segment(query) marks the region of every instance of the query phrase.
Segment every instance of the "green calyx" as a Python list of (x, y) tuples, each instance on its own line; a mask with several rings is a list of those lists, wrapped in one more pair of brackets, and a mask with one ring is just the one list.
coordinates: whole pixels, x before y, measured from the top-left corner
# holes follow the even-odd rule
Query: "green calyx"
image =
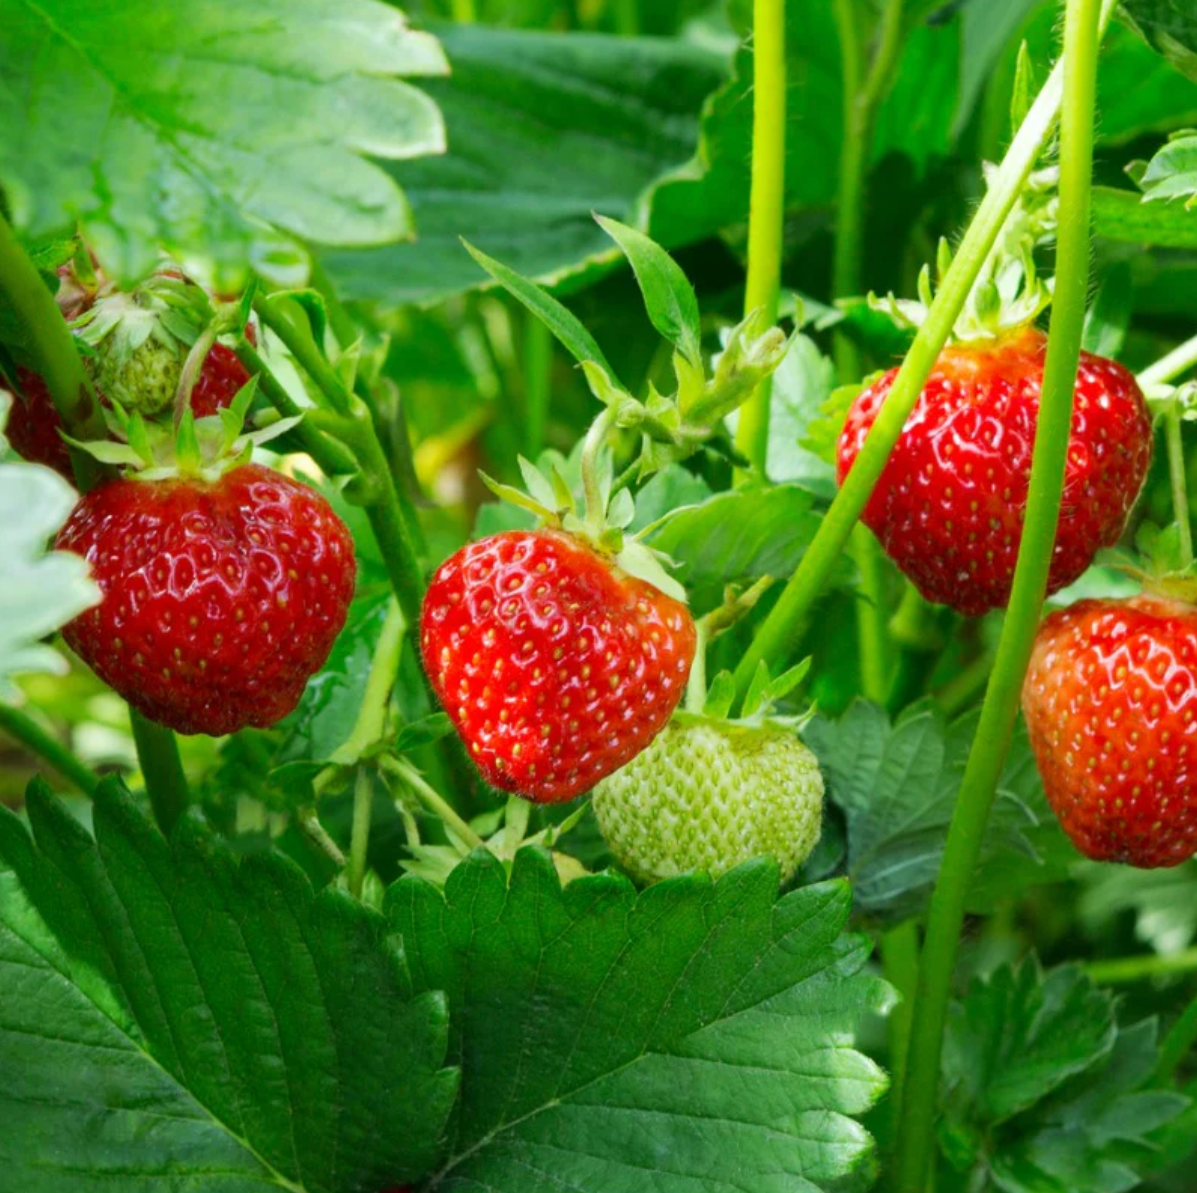
[(1163, 527), (1145, 521), (1136, 531), (1134, 552), (1117, 548), (1099, 553), (1097, 562), (1125, 573), (1139, 582), (1147, 594), (1197, 606), (1197, 567), (1189, 557), (1180, 525), (1175, 522)]
[(552, 465), (546, 474), (521, 455), (519, 463), (527, 491), (500, 483), (481, 473), (483, 481), (498, 498), (535, 515), (543, 526), (563, 532), (586, 543), (624, 572), (650, 584), (685, 604), (687, 592), (666, 570), (672, 563), (668, 556), (649, 547), (641, 538), (651, 527), (631, 536), (626, 532), (635, 516), (634, 498), (627, 489), (615, 490), (610, 453), (601, 446), (601, 436), (594, 436), (599, 443), (588, 460), (584, 451), (583, 467), (585, 496), (584, 513), (579, 515), (574, 495), (558, 468)]
[[(952, 343), (982, 343), (1002, 338), (1035, 321), (1052, 301), (1052, 281), (1038, 276), (1034, 256), (1035, 250), (1053, 239), (1058, 214), (1058, 170), (1052, 166), (1032, 174), (1018, 204), (1011, 212), (975, 282), (964, 307), (953, 327)], [(881, 299), (871, 291), (866, 299), (870, 308), (887, 315), (900, 327), (915, 330), (925, 322), (935, 295), (930, 266), (924, 265), (918, 278), (918, 300), (899, 299), (891, 293)], [(939, 280), (946, 275), (954, 257), (948, 241), (940, 239), (935, 270)], [(991, 185), (997, 169), (986, 166), (986, 179)]]
[(231, 405), (212, 416), (196, 419), (188, 406), (174, 428), (145, 418), (138, 412), (128, 412), (115, 402), (105, 416), (114, 439), (98, 441), (78, 441), (64, 435), (68, 442), (106, 465), (119, 467), (127, 478), (149, 481), (186, 477), (213, 482), (230, 470), (249, 461), (253, 448), (281, 435), (301, 421), (297, 418), (276, 419), (247, 433), (244, 425), (257, 388), (257, 378), (252, 378), (238, 392)]

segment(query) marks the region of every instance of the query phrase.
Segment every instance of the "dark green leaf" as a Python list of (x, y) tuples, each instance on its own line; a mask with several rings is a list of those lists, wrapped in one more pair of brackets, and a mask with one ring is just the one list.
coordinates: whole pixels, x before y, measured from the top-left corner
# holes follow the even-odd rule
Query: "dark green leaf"
[(860, 971), (870, 948), (857, 937), (841, 935), (850, 905), (847, 885), (834, 883), (802, 889), (777, 901), (777, 868), (763, 861), (741, 867), (716, 884), (695, 875), (666, 881), (637, 896), (627, 881), (612, 874), (576, 879), (563, 890), (546, 852), (526, 848), (517, 855), (510, 881), (498, 860), (480, 850), (452, 873), (443, 892), (420, 880), (403, 879), (388, 890), (386, 912), (405, 944), (415, 990), (447, 989), (454, 1024), (451, 1055), (463, 1058), (466, 1076), (437, 1188), (444, 1192), (547, 1193), (564, 1189), (640, 1189), (648, 1179), (656, 1193), (738, 1188), (763, 1193), (835, 1187), (850, 1172), (868, 1172), (872, 1141), (852, 1118), (873, 1103), (885, 1084), (878, 1068), (848, 1045), (861, 1013), (886, 1004), (885, 985)]
[(310, 1193), (370, 1193), (397, 1180), (414, 1180), (429, 1169), (457, 1086), (456, 1073), (443, 1065), (448, 1025), (442, 995), (406, 996), (403, 958), (381, 918), (332, 888), (315, 896), (306, 878), (279, 854), (257, 853), (238, 861), (198, 820), (185, 820), (170, 846), (111, 781), (96, 795), (94, 841), (53, 797), (34, 785), (28, 799), (36, 846), (12, 813), (0, 810), (0, 1047), (3, 1181), (23, 1193), (147, 1193), (171, 1185), (254, 1193), (269, 1185)]
[(1120, 11), (1145, 40), (1189, 78), (1197, 83), (1197, 12), (1187, 0), (1122, 0)]
[(1110, 268), (1102, 280), (1096, 296), (1085, 315), (1083, 349), (1114, 360), (1121, 354), (1132, 316), (1132, 286), (1130, 266), (1123, 262), (1118, 262)]
[(606, 37), (580, 33), (523, 32), (461, 25), (434, 27), (452, 63), (451, 77), (425, 86), (444, 112), (451, 148), (445, 157), (389, 166), (411, 201), (419, 234), (417, 242), (376, 250), (329, 253), (324, 257), (331, 276), (348, 295), (392, 303), (423, 302), (477, 286), (481, 279), (460, 248), (460, 236), (485, 248), (522, 273), (551, 284), (597, 260), (612, 260), (615, 251), (591, 218), (595, 209), (642, 228), (645, 198), (662, 178), (682, 168), (695, 155), (702, 102), (726, 77), (725, 57), (694, 44), (660, 39)]

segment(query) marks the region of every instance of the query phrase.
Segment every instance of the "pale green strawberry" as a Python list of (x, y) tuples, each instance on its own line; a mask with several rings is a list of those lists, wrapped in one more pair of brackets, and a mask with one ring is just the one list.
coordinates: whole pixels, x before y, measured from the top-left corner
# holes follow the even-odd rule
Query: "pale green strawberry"
[(592, 796), (601, 832), (623, 868), (639, 881), (652, 882), (690, 870), (703, 870), (715, 877), (749, 859), (766, 854), (778, 860), (782, 881), (788, 880), (813, 849), (820, 836), (824, 786), (815, 756), (799, 739), (792, 727), (767, 720), (754, 724), (679, 712), (661, 734), (631, 762), (599, 783)]

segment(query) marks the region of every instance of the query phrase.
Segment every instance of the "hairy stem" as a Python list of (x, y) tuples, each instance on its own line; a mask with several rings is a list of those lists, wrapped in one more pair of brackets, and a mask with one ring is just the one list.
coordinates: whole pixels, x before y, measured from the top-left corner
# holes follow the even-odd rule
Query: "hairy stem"
[(1192, 565), (1194, 558), (1193, 542), (1187, 490), (1187, 479), (1182, 436), (1182, 417), (1179, 403), (1173, 401), (1165, 415), (1165, 430), (1171, 490), (1174, 514), (1178, 529), (1181, 567), (1187, 569)]
[[(762, 307), (769, 326), (777, 322), (784, 224), (786, 135), (786, 37), (785, 0), (754, 0), (753, 50), (754, 72), (753, 95), (753, 128), (747, 275), (744, 314)], [(766, 463), (772, 378), (762, 380), (749, 400), (741, 407), (735, 444), (756, 469), (763, 472)]]
[(25, 712), (5, 703), (0, 703), (0, 729), (28, 750), (41, 758), (86, 795), (92, 796), (100, 780), (98, 776), (68, 749)]
[(900, 1193), (924, 1193), (934, 1142), (943, 1034), (968, 890), (971, 886), (997, 784), (1006, 757), (1046, 589), (1061, 501), (1088, 281), (1093, 127), (1101, 0), (1067, 0), (1063, 65), (1064, 102), (1060, 141), (1060, 207), (1055, 292), (1024, 526), (1010, 602), (974, 742), (968, 759), (930, 907), (919, 972), (907, 1073), (902, 1095), (903, 1125), (896, 1158), (895, 1187)]
[[(886, 400), (850, 472), (802, 560), (770, 614), (757, 631), (734, 674), (739, 692), (746, 692), (761, 658), (781, 666), (801, 634), (806, 618), (841, 555), (936, 360), (1005, 221), (1055, 126), (1063, 94), (1063, 67), (1057, 63), (1020, 128), (960, 244), (922, 327), (917, 333)], [(1117, 0), (1103, 0), (1102, 25), (1111, 17)]]
[(168, 838), (188, 806), (189, 792), (175, 737), (170, 730), (147, 719), (135, 709), (130, 708), (132, 730), (146, 791), (159, 827)]

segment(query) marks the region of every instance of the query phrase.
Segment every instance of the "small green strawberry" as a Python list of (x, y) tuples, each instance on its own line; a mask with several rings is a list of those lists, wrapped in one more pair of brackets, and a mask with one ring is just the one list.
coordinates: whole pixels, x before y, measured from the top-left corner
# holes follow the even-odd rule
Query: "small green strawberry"
[(594, 787), (593, 803), (602, 834), (623, 868), (640, 882), (653, 882), (690, 870), (703, 870), (715, 877), (756, 856), (770, 855), (779, 863), (782, 882), (789, 880), (820, 838), (824, 785), (815, 756), (799, 739), (791, 720), (767, 716), (767, 699), (777, 698), (796, 683), (804, 668), (798, 668), (768, 685), (766, 677), (746, 699), (747, 717), (738, 721), (726, 720), (726, 685), (717, 680), (704, 713), (678, 712), (664, 731), (637, 757)]

